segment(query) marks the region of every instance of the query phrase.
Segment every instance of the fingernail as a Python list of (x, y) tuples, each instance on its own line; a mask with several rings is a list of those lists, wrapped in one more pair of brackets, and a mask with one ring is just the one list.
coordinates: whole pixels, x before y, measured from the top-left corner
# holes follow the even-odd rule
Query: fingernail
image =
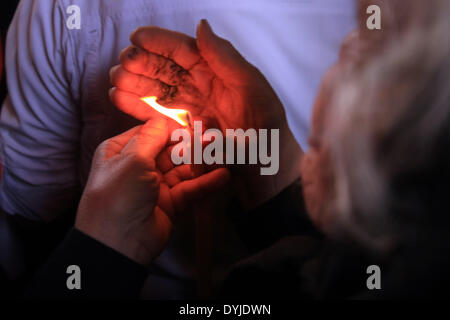
[(214, 34), (214, 33), (207, 19), (201, 19), (200, 23), (205, 27), (208, 32)]

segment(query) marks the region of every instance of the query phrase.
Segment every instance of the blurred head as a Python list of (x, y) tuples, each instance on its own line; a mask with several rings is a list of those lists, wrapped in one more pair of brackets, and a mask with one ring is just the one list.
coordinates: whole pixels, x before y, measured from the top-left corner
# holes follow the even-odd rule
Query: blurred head
[[(302, 162), (302, 176), (306, 203), (312, 220), (326, 233), (354, 241), (361, 245), (383, 252), (409, 239), (421, 229), (442, 224), (450, 207), (450, 164), (450, 44), (448, 40), (450, 4), (447, 0), (413, 1), (388, 0), (364, 1), (360, 2), (361, 27), (346, 38), (342, 46), (339, 61), (326, 75), (314, 108), (310, 147)], [(365, 9), (370, 4), (379, 4), (382, 10), (382, 31), (372, 31), (365, 29)]]

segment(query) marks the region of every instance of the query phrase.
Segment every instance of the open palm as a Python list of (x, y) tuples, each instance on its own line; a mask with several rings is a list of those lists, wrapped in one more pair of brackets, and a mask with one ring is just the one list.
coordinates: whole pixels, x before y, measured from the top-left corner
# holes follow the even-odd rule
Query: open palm
[(286, 128), (287, 124), (281, 103), (269, 84), (261, 73), (241, 56), (229, 42), (216, 36), (206, 21), (202, 21), (199, 25), (196, 39), (180, 33), (155, 27), (140, 27), (131, 36), (132, 45), (124, 49), (120, 55), (121, 64), (112, 68), (110, 74), (112, 83), (115, 87), (110, 92), (111, 99), (118, 108), (140, 120), (145, 121), (159, 114), (139, 99), (144, 96), (156, 96), (161, 104), (170, 107), (184, 108), (189, 110), (193, 116), (208, 119), (210, 124), (215, 124), (224, 131), (228, 128)]

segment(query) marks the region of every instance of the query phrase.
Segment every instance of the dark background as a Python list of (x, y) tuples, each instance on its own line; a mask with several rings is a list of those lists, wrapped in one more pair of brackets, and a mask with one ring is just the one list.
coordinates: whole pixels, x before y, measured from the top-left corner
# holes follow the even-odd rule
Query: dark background
[(6, 85), (4, 79), (5, 79), (4, 74), (4, 53), (6, 34), (10, 23), (13, 17), (16, 8), (20, 0), (8, 0), (6, 1), (2, 1), (0, 8), (1, 15), (0, 16), (0, 36), (1, 40), (0, 49), (1, 49), (0, 54), (0, 103), (2, 103), (7, 91), (6, 90)]

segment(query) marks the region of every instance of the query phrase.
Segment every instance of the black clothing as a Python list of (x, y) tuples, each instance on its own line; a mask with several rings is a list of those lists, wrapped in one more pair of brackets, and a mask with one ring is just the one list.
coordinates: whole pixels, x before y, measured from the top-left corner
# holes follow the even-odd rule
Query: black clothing
[[(26, 297), (45, 298), (137, 298), (147, 275), (147, 268), (138, 264), (116, 251), (106, 246), (76, 229), (72, 229), (62, 243), (36, 275), (25, 294)], [(67, 272), (67, 268), (71, 265), (79, 266), (81, 273), (81, 290), (75, 289), (69, 290), (66, 284), (67, 279), (71, 274)]]
[[(301, 187), (299, 183), (295, 183), (259, 209), (244, 216), (241, 212), (232, 217), (242, 237), (255, 254), (232, 267), (217, 296), (221, 298), (332, 299), (418, 298), (448, 297), (450, 261), (448, 253), (450, 249), (449, 233), (445, 231), (446, 225), (441, 226), (443, 230), (432, 229), (417, 235), (417, 239), (384, 261), (365, 256), (355, 245), (335, 243), (324, 238), (313, 226), (309, 220), (301, 198)], [(27, 297), (87, 298), (137, 298), (147, 274), (147, 269), (108, 247), (76, 230), (72, 230), (60, 246), (35, 277), (25, 295)], [(67, 267), (72, 264), (80, 266), (82, 283), (81, 290), (67, 290), (66, 281), (69, 276), (66, 272)], [(367, 267), (373, 264), (379, 265), (381, 269), (381, 290), (369, 290), (365, 282), (369, 276), (366, 272)]]

